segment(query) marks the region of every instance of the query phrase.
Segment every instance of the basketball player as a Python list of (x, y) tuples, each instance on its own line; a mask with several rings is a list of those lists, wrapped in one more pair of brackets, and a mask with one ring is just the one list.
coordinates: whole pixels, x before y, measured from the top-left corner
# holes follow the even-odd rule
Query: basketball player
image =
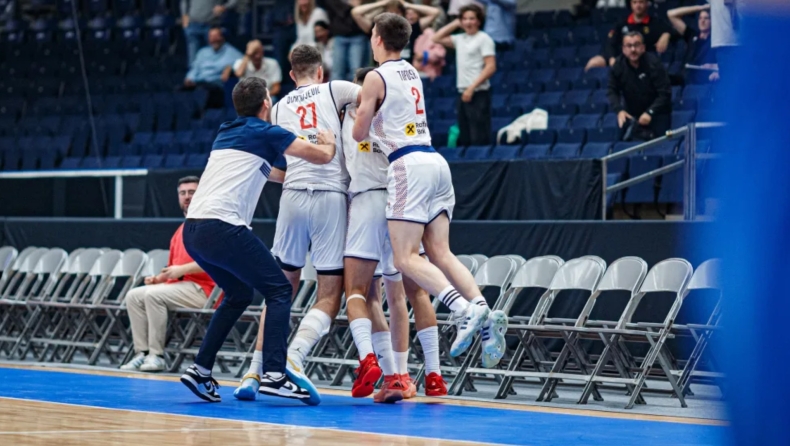
[[(490, 367), (496, 365), (504, 354), (507, 317), (502, 311), (491, 312), (473, 277), (449, 249), (449, 225), (455, 202), (449, 167), (444, 159), (432, 147), (426, 117), (422, 81), (416, 70), (400, 57), (400, 52), (408, 44), (411, 28), (407, 20), (395, 14), (383, 13), (375, 18), (371, 41), (374, 58), (381, 66), (365, 77), (353, 135), (355, 141), (366, 141), (372, 134), (382, 142), (382, 149), (389, 158), (387, 218), (396, 268), (450, 308), (457, 326), (457, 335), (450, 352), (452, 356), (458, 356), (468, 348), (478, 330), (483, 329), (483, 366)], [(420, 256), (419, 249), (421, 240), (431, 262)]]
[[(331, 323), (339, 311), (343, 289), (343, 256), (347, 218), (347, 191), (349, 179), (343, 159), (342, 147), (338, 147), (330, 163), (318, 166), (286, 154), (287, 166), (281, 166), (287, 171), (273, 170), (273, 177), (284, 178), (282, 195), (272, 251), (293, 288), (297, 290), (308, 249), (318, 276), (317, 301), (302, 320), (288, 351), (288, 363), (296, 370), (302, 370), (305, 359), (321, 337), (328, 333)], [(313, 46), (299, 45), (291, 52), (292, 78), (298, 87), (279, 101), (272, 109), (272, 122), (294, 133), (301, 139), (314, 142), (319, 128), (328, 129), (335, 135), (341, 134), (340, 112), (347, 103), (357, 102), (360, 87), (350, 82), (336, 80), (322, 85), (323, 71), (321, 53)], [(258, 342), (249, 371), (234, 394), (238, 399), (253, 400), (258, 392), (258, 381), (261, 356), (259, 350), (266, 340), (261, 340), (259, 331)], [(353, 321), (350, 329), (360, 331)]]
[(312, 163), (327, 164), (335, 158), (335, 140), (332, 132), (319, 131), (314, 143), (299, 139), (293, 134), (269, 122), (271, 103), (265, 80), (248, 77), (237, 84), (232, 93), (233, 103), (239, 118), (221, 125), (213, 145), (210, 157), (189, 209), (183, 231), (184, 244), (188, 253), (225, 293), (224, 299), (212, 317), (193, 365), (182, 375), (181, 382), (204, 401), (219, 402), (218, 385), (211, 375), (216, 356), (235, 323), (253, 299), (253, 289), (264, 295), (267, 308), (261, 386), (268, 395), (298, 399), (312, 405), (320, 403), (320, 395), (307, 377), (298, 370), (286, 365), (286, 351), (289, 328), (292, 287), (269, 250), (249, 229), (254, 210), (271, 170), (272, 163), (284, 153)]
[[(409, 293), (405, 293), (401, 275), (394, 266), (386, 219), (387, 181), (386, 171), (388, 162), (382, 150), (380, 141), (374, 137), (358, 143), (353, 139), (352, 133), (357, 107), (356, 102), (347, 105), (344, 111), (342, 141), (346, 164), (351, 180), (349, 187), (350, 202), (345, 255), (345, 284), (348, 318), (352, 325), (363, 322), (366, 332), (352, 331), (359, 347), (366, 347), (360, 354), (360, 365), (351, 395), (360, 397), (369, 395), (383, 372), (384, 384), (374, 398), (374, 402), (393, 402), (416, 395), (416, 388), (409, 376), (407, 367), (409, 340), (409, 317), (405, 296), (418, 309), (416, 323), (419, 338), (426, 356), (426, 396), (446, 396), (446, 387), (439, 371), (439, 343), (437, 326), (429, 295), (407, 278)], [(384, 316), (379, 295), (380, 286), (370, 282), (374, 275), (383, 275), (393, 328), (392, 336)], [(373, 68), (364, 68), (357, 71), (355, 82), (360, 84)], [(368, 337), (372, 339), (372, 345), (363, 341)], [(426, 314), (433, 318), (425, 321)], [(397, 359), (390, 363), (392, 355)]]

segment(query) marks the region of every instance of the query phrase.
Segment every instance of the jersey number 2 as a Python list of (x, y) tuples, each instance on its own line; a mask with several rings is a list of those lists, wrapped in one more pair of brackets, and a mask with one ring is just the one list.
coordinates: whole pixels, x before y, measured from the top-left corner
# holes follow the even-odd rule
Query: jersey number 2
[(416, 87), (412, 87), (411, 90), (412, 95), (415, 97), (415, 104), (416, 114), (421, 115), (419, 114), (424, 114), (424, 109), (421, 109), (419, 103), (421, 99), (421, 96), (419, 91)]
[[(296, 111), (301, 117), (300, 121), (301, 129), (309, 129), (317, 127), (317, 117), (315, 109), (315, 103), (309, 103), (303, 106), (298, 107)], [(307, 122), (306, 119), (308, 111), (307, 109), (310, 109), (312, 113), (312, 122)]]

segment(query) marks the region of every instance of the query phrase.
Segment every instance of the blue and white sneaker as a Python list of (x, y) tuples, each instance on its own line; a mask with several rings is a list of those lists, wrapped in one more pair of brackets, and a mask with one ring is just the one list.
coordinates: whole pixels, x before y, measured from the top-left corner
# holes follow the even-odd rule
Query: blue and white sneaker
[(239, 400), (252, 401), (256, 400), (257, 395), (260, 387), (260, 376), (256, 373), (248, 373), (243, 377), (239, 386), (234, 392), (234, 397)]
[(204, 400), (210, 402), (220, 402), (221, 398), (217, 391), (219, 385), (215, 379), (210, 375), (204, 375), (192, 364), (180, 378), (181, 382), (189, 388), (195, 395)]
[(508, 322), (507, 314), (500, 310), (490, 312), (482, 331), (482, 347), (483, 351), (482, 358), (482, 365), (486, 368), (493, 368), (498, 364), (504, 355), (506, 347), (505, 338)]
[(300, 400), (306, 404), (314, 406), (320, 404), (321, 400), (320, 394), (314, 384), (310, 380), (302, 371), (301, 367), (299, 367), (288, 357), (286, 367), (286, 374), (292, 382), (309, 393), (309, 398)]
[(487, 306), (470, 304), (463, 313), (453, 314), (453, 320), (457, 328), (457, 335), (451, 347), (450, 356), (457, 357), (466, 351), (472, 343), (475, 335), (482, 327), (491, 311)]

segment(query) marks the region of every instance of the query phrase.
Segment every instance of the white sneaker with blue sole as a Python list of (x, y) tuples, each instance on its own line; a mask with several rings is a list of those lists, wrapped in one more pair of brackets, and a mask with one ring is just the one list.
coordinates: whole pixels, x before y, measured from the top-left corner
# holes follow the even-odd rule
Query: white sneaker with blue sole
[(287, 361), (286, 370), (286, 374), (292, 382), (309, 393), (310, 397), (306, 399), (301, 399), (302, 402), (309, 405), (315, 406), (321, 403), (321, 396), (314, 384), (310, 380), (302, 371), (300, 367), (296, 366), (289, 357)]
[(457, 327), (457, 335), (452, 345), (450, 353), (451, 357), (457, 357), (466, 351), (472, 343), (475, 335), (482, 328), (491, 310), (486, 306), (470, 304), (463, 313), (458, 313), (453, 315), (453, 321)]
[(483, 351), (482, 358), (482, 365), (486, 368), (493, 368), (498, 364), (504, 355), (506, 347), (505, 338), (508, 322), (507, 316), (502, 310), (497, 310), (490, 313), (484, 327), (482, 337), (482, 347)]
[(247, 401), (255, 401), (260, 387), (260, 376), (255, 373), (248, 373), (243, 377), (239, 386), (234, 392), (233, 394), (236, 399)]

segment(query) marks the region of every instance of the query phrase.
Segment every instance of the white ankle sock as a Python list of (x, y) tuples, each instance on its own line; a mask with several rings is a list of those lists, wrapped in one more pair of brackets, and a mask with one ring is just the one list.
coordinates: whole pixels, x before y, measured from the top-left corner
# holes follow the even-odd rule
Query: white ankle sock
[(301, 369), (306, 358), (317, 343), (328, 331), (331, 324), (331, 317), (319, 309), (311, 309), (305, 316), (299, 326), (297, 332), (288, 349), (288, 357), (295, 362), (297, 367)]
[(393, 355), (395, 362), (396, 372), (399, 374), (408, 374), (408, 358), (409, 354), (408, 350), (404, 352), (393, 351)]
[(199, 373), (205, 376), (210, 376), (212, 371), (196, 363), (194, 364)]
[(250, 367), (247, 373), (250, 374), (257, 374), (260, 376), (262, 373), (262, 351), (254, 350), (253, 357), (251, 362)]
[(478, 296), (474, 298), (469, 302), (472, 304), (484, 306), (488, 306), (487, 302), (483, 296)]
[(396, 371), (393, 355), (391, 337), (391, 333), (387, 331), (373, 333), (371, 337), (374, 351), (377, 356), (379, 364), (385, 376), (394, 375)]
[(357, 348), (360, 360), (365, 358), (369, 354), (374, 353), (371, 338), (372, 323), (368, 318), (360, 318), (350, 322), (349, 324), (355, 344)]
[(438, 297), (442, 303), (444, 303), (451, 311), (456, 312), (463, 312), (467, 308), (469, 304), (454, 287), (449, 286), (439, 293)]
[(422, 329), (416, 333), (418, 337), (424, 353), (424, 361), (426, 368), (426, 374), (434, 372), (440, 373), (439, 349), (438, 330), (437, 326), (433, 326)]

